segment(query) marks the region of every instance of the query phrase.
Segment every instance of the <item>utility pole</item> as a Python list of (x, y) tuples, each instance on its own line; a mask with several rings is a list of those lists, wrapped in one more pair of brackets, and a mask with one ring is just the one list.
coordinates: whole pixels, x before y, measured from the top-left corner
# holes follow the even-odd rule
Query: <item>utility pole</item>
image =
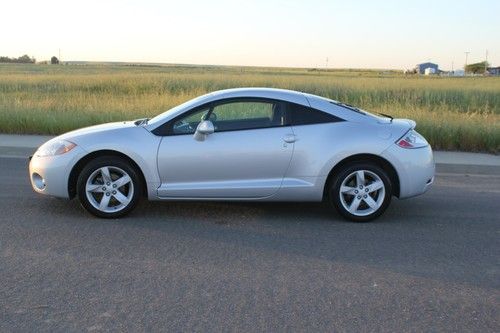
[(60, 64), (61, 64), (61, 51), (59, 47), (59, 51), (58, 54), (59, 52), (58, 56), (59, 55), (58, 59)]
[(485, 59), (485, 70), (484, 74), (488, 73), (487, 72), (488, 60), (488, 50), (486, 50)]
[(325, 69), (328, 70), (328, 63), (329, 59), (327, 56), (326, 60), (326, 64)]
[(466, 72), (466, 68), (468, 63), (468, 56), (470, 52), (468, 51), (464, 52), (465, 54), (465, 61), (464, 72)]

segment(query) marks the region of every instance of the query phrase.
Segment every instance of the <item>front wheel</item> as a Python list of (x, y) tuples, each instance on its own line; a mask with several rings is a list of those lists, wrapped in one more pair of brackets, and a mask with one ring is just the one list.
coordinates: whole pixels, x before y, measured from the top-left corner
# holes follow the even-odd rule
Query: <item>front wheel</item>
[(96, 216), (104, 218), (115, 218), (123, 216), (130, 212), (137, 204), (141, 196), (142, 190), (142, 186), (138, 172), (129, 162), (121, 158), (113, 156), (103, 156), (90, 161), (83, 169), (78, 177), (77, 186), (78, 197), (81, 204), (86, 210)]
[(364, 163), (356, 163), (347, 166), (338, 173), (333, 179), (329, 192), (329, 200), (331, 205), (344, 217), (349, 220), (357, 222), (368, 222), (380, 216), (386, 209), (390, 203), (392, 195), (392, 189), (390, 180), (386, 172), (377, 165)]

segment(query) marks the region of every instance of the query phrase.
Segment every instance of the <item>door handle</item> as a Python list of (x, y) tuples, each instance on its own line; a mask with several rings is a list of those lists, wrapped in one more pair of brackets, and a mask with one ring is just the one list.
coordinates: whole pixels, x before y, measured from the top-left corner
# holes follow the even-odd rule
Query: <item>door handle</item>
[(287, 143), (292, 143), (296, 141), (296, 136), (293, 134), (288, 134), (282, 139)]

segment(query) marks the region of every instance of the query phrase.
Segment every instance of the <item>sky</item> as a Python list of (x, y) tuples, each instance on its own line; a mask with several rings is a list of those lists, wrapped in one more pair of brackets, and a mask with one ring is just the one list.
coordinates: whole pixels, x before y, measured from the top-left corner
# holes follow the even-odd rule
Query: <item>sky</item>
[(465, 51), (470, 52), (468, 63), (483, 61), (488, 50), (488, 60), (493, 65), (500, 66), (500, 25), (497, 16), (500, 11), (500, 0), (477, 0), (473, 1), (451, 0), (379, 0), (302, 0), (205, 0), (162, 1), (156, 0), (92, 0), (78, 1), (0, 0), (0, 56), (16, 57), (27, 53), (40, 61), (61, 53), (62, 60), (148, 62), (227, 65), (339, 68), (377, 68), (398, 69), (413, 68), (415, 64), (428, 61), (438, 63), (442, 69), (461, 68), (465, 62)]

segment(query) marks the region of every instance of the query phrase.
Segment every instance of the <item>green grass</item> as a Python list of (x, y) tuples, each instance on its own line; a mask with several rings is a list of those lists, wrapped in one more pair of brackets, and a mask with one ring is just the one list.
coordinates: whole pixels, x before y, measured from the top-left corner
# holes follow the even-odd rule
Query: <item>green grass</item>
[(113, 64), (68, 65), (64, 66), (0, 64), (0, 133), (59, 134), (73, 129), (98, 123), (154, 116), (176, 105), (201, 94), (220, 89), (247, 86), (275, 87), (303, 91), (331, 98), (361, 107), (369, 111), (386, 113), (398, 117), (410, 118), (417, 121), (417, 128), (431, 143), (435, 149), (471, 151), (500, 152), (500, 78), (489, 77), (450, 78), (406, 76), (395, 72), (386, 72), (353, 70), (321, 71), (304, 69), (204, 66), (136, 66)]

